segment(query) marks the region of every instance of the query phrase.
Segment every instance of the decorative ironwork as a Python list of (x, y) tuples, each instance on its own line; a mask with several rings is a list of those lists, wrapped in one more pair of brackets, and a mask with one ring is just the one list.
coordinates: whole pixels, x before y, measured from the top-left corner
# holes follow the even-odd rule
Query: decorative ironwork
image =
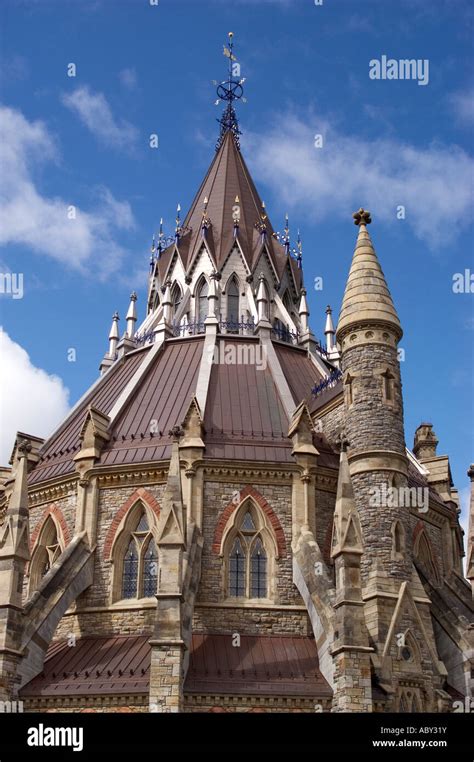
[(226, 320), (228, 321), (220, 319), (219, 324), (219, 328), (220, 332), (233, 333), (241, 335), (249, 334), (253, 334), (255, 330), (255, 322), (252, 320), (244, 320), (244, 317), (242, 316), (240, 321)]
[(285, 216), (285, 223), (283, 231), (277, 231), (272, 234), (282, 245), (285, 249), (286, 254), (295, 258), (299, 269), (302, 267), (302, 243), (299, 229), (298, 228), (296, 247), (291, 247), (289, 220), (288, 213)]
[(155, 339), (155, 334), (154, 330), (150, 330), (134, 337), (134, 341), (137, 346), (142, 346), (149, 343), (153, 343)]
[(272, 332), (276, 335), (278, 339), (287, 343), (298, 344), (299, 334), (294, 332), (290, 330), (289, 326), (272, 326)]
[[(157, 241), (155, 241), (155, 234), (153, 234), (151, 250), (150, 266), (150, 270), (152, 270), (156, 260), (160, 258), (163, 251), (169, 246), (175, 242), (175, 236), (168, 236), (163, 233), (163, 218), (160, 218), (160, 225), (159, 232), (157, 237)], [(155, 253), (157, 255), (155, 258)]]
[(182, 337), (188, 335), (195, 335), (200, 334), (205, 332), (205, 325), (203, 321), (197, 321), (193, 322), (185, 323), (178, 325), (173, 322), (172, 329), (173, 335), (176, 337)]
[(223, 53), (228, 59), (228, 79), (219, 83), (214, 80), (213, 84), (217, 86), (216, 92), (218, 97), (214, 104), (218, 106), (222, 100), (227, 103), (221, 118), (217, 120), (220, 125), (220, 135), (216, 145), (216, 151), (220, 148), (224, 137), (227, 132), (232, 131), (238, 148), (240, 148), (239, 141), (240, 131), (234, 106), (234, 102), (238, 100), (247, 101), (243, 96), (243, 84), (246, 78), (240, 78), (240, 66), (233, 52), (233, 34), (231, 31), (228, 35), (229, 40), (228, 47), (224, 45)]
[(317, 396), (327, 389), (334, 386), (342, 376), (342, 372), (338, 369), (337, 369), (331, 373), (329, 377), (323, 380), (319, 383), (313, 387), (312, 392), (313, 396)]

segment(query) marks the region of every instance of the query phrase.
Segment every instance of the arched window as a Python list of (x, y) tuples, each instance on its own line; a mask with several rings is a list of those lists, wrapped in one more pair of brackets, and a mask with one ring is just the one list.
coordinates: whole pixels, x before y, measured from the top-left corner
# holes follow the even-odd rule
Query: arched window
[(430, 577), (432, 582), (439, 583), (439, 575), (436, 563), (435, 563), (430, 542), (426, 534), (424, 528), (419, 535), (415, 544), (414, 553), (416, 561), (417, 560), (421, 563), (423, 571)]
[(405, 546), (405, 534), (403, 526), (398, 520), (393, 523), (391, 528), (392, 540), (392, 560), (402, 560), (404, 556)]
[(291, 297), (288, 290), (286, 290), (283, 296), (282, 300), (285, 308), (290, 316), (292, 316), (294, 311), (293, 304)]
[(268, 598), (268, 556), (265, 544), (265, 537), (268, 533), (258, 512), (252, 504), (247, 504), (238, 514), (235, 522), (225, 542), (228, 548), (227, 565), (228, 572), (227, 585), (227, 593), (228, 597), (249, 598)]
[(175, 282), (171, 290), (172, 312), (172, 320), (174, 320), (178, 309), (182, 299), (182, 293), (179, 284)]
[(395, 378), (392, 372), (388, 368), (382, 373), (383, 395), (384, 401), (392, 403), (394, 400), (394, 380)]
[(227, 286), (227, 333), (238, 333), (239, 329), (238, 325), (239, 321), (239, 289), (235, 278), (232, 278), (230, 282)]
[[(197, 290), (196, 299), (196, 322), (199, 324), (203, 324), (206, 319), (208, 315), (208, 291), (209, 289), (208, 284), (205, 278), (203, 278)], [(204, 330), (203, 325), (198, 330)]]
[(229, 595), (233, 597), (241, 597), (245, 595), (246, 587), (246, 557), (239, 538), (237, 537), (234, 542), (229, 561)]
[(33, 552), (30, 564), (30, 594), (39, 588), (41, 581), (61, 554), (62, 550), (59, 539), (57, 526), (50, 514), (43, 525), (35, 548)]
[(127, 531), (124, 540), (126, 542), (121, 571), (121, 599), (151, 597), (157, 593), (158, 562), (158, 555), (156, 545), (150, 530), (146, 513), (143, 508), (132, 524), (136, 529)]

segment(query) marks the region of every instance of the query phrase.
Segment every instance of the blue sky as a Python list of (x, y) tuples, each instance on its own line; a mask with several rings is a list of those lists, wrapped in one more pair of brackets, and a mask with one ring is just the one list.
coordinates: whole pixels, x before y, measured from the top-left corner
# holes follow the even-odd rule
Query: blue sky
[[(218, 130), (213, 79), (225, 78), (226, 64), (221, 47), (232, 29), (248, 102), (239, 106), (243, 152), (277, 230), (288, 210), (291, 229), (301, 228), (313, 331), (322, 337), (325, 307), (330, 302), (337, 317), (356, 235), (350, 214), (362, 204), (372, 211), (371, 233), (405, 331), (403, 373), (407, 443), (411, 446), (414, 430), (423, 419), (432, 421), (440, 441), (439, 452), (449, 452), (456, 484), (467, 495), (466, 469), (473, 458), (473, 401), (474, 293), (453, 293), (453, 274), (474, 269), (472, 223), (474, 99), (473, 10), (468, 0), (325, 0), (319, 7), (311, 0), (160, 1), (155, 7), (147, 0), (3, 1), (1, 5), (2, 199), (0, 271), (24, 274), (24, 298), (0, 295), (3, 340), (4, 438), (0, 459), (4, 463), (16, 428), (43, 436), (95, 378), (115, 308), (124, 319), (131, 288), (138, 290), (139, 318), (144, 317), (150, 239), (162, 215), (171, 233), (178, 201), (185, 212), (212, 158)], [(397, 60), (411, 58), (429, 61), (429, 83), (424, 86), (413, 80), (370, 80), (369, 62), (384, 55)], [(159, 149), (149, 148), (149, 134), (158, 133)], [(323, 292), (311, 288), (315, 277), (323, 277)], [(76, 220), (66, 218), (68, 204), (77, 207)], [(76, 64), (76, 77), (67, 77), (68, 63)], [(397, 206), (405, 206), (405, 219), (397, 219)], [(322, 148), (313, 145), (316, 134), (322, 135)], [(75, 363), (67, 360), (70, 348), (76, 351)]]

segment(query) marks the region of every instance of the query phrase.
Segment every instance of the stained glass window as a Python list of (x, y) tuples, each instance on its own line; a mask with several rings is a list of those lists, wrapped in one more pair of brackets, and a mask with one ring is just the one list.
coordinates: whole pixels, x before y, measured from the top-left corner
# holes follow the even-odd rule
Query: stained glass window
[(260, 538), (258, 538), (254, 544), (251, 557), (251, 597), (258, 598), (267, 597), (267, 558)]
[(158, 561), (158, 554), (154, 540), (151, 538), (149, 542), (144, 556), (143, 571), (143, 597), (150, 597), (155, 595), (157, 591)]
[(135, 540), (132, 536), (125, 555), (123, 567), (122, 594), (122, 598), (133, 598), (137, 597), (138, 572), (139, 564), (138, 554)]
[(147, 513), (143, 512), (136, 530), (134, 530), (138, 533), (143, 532), (147, 532), (149, 531), (149, 527), (147, 519), (146, 514)]
[(241, 525), (241, 530), (246, 531), (256, 532), (256, 528), (250, 511), (247, 511), (247, 512), (244, 517), (243, 521)]
[(241, 597), (245, 595), (246, 581), (246, 575), (245, 570), (246, 560), (244, 552), (239, 538), (236, 538), (229, 559), (229, 595), (236, 597)]

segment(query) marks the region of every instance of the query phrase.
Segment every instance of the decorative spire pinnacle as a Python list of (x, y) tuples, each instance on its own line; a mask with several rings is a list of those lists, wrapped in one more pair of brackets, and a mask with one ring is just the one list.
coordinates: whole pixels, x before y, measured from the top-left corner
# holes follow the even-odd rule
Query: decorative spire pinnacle
[(117, 346), (119, 338), (118, 322), (120, 318), (117, 310), (113, 315), (111, 328), (109, 334), (109, 357), (113, 359), (115, 358)]
[(371, 215), (369, 211), (365, 210), (361, 207), (357, 212), (353, 213), (354, 224), (357, 226), (371, 224)]
[(258, 229), (262, 236), (262, 240), (266, 235), (267, 227), (266, 223), (267, 217), (265, 205), (264, 200), (261, 203), (260, 220), (254, 225)]
[(359, 229), (356, 244), (342, 304), (336, 333), (338, 341), (341, 345), (345, 334), (349, 332), (355, 326), (366, 325), (385, 326), (395, 332), (398, 341), (403, 333), (398, 316), (379, 261), (367, 228), (371, 221), (371, 214), (362, 208), (353, 214), (354, 222)]
[(214, 82), (217, 87), (217, 99), (214, 104), (218, 106), (222, 100), (227, 103), (222, 116), (218, 121), (220, 125), (220, 135), (216, 147), (217, 151), (220, 147), (225, 136), (228, 131), (233, 133), (238, 149), (240, 132), (234, 106), (234, 102), (241, 99), (246, 103), (246, 99), (243, 96), (243, 84), (246, 78), (240, 78), (240, 66), (233, 52), (233, 33), (229, 31), (228, 38), (228, 46), (223, 45), (223, 53), (228, 59), (228, 78), (220, 83)]
[(208, 197), (207, 199), (207, 195), (204, 199), (203, 204), (202, 220), (201, 225), (201, 231), (204, 238), (207, 231), (211, 224), (211, 221), (207, 213)]
[(233, 234), (235, 239), (237, 237), (240, 220), (240, 202), (239, 197), (240, 196), (236, 195), (233, 208), (232, 206), (232, 216), (234, 224)]
[(133, 338), (135, 331), (135, 323), (137, 319), (136, 310), (136, 306), (137, 296), (136, 292), (132, 292), (130, 296), (130, 303), (128, 311), (126, 316), (127, 328), (127, 333), (129, 338)]
[(297, 264), (299, 269), (302, 269), (302, 254), (303, 254), (301, 237), (300, 235), (300, 231), (298, 228), (297, 235), (297, 243), (296, 248)]
[(301, 322), (302, 332), (305, 333), (309, 330), (308, 320), (309, 314), (309, 310), (306, 298), (307, 292), (305, 288), (301, 288), (301, 296), (299, 308), (299, 314)]

